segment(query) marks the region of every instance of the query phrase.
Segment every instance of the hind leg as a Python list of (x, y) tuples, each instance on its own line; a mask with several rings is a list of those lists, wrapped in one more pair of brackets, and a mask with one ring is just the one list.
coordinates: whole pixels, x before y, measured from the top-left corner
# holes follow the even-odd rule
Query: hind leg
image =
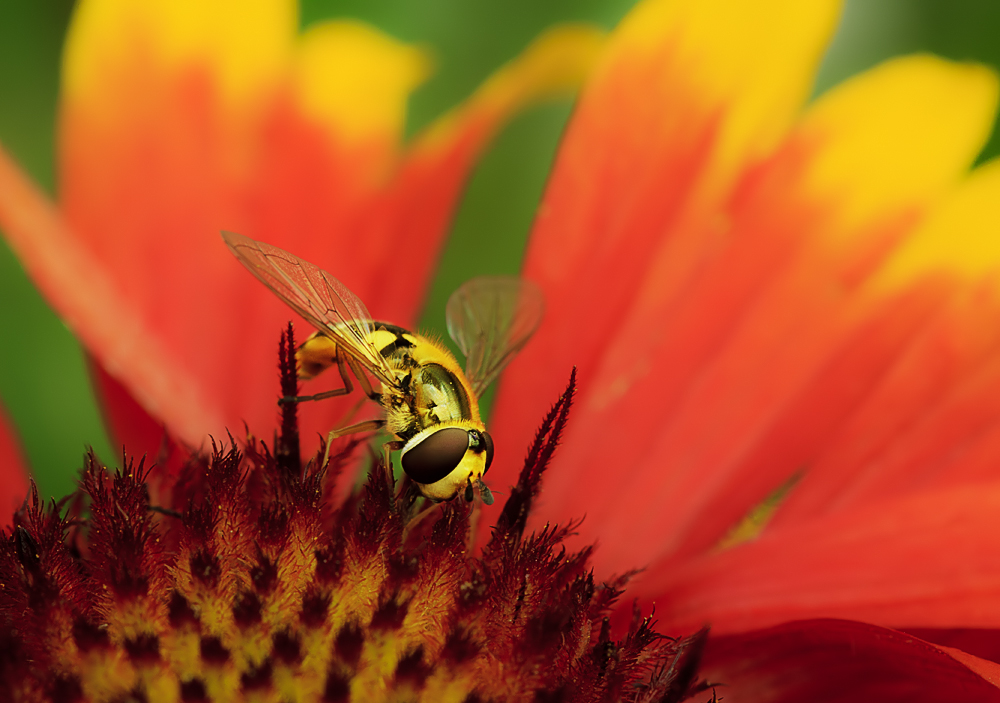
[[(279, 399), (279, 405), (284, 404), (320, 400), (333, 397), (348, 395), (353, 392), (353, 384), (349, 372), (349, 360), (347, 363), (342, 356), (337, 358), (337, 365), (344, 387), (306, 396), (286, 396)], [(350, 370), (357, 374), (357, 370), (351, 365)], [(370, 386), (365, 378), (367, 388), (370, 392)]]

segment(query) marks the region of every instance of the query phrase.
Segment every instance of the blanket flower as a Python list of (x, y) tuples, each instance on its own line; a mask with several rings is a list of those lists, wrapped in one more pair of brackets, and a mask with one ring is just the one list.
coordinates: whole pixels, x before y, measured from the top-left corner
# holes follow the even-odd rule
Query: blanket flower
[[(411, 326), (464, 173), (503, 118), (527, 102), (586, 80), (530, 238), (524, 272), (546, 291), (547, 321), (503, 379), (490, 427), (499, 448), (491, 485), (518, 485), (518, 455), (575, 364), (580, 369), (575, 407), (525, 529), (544, 536), (549, 524), (579, 525), (558, 538), (606, 580), (642, 567), (627, 592), (667, 635), (686, 637), (711, 624), (698, 676), (735, 700), (997, 699), (998, 547), (993, 517), (1000, 497), (996, 271), (1000, 170), (990, 163), (969, 170), (994, 121), (998, 80), (988, 69), (922, 55), (888, 61), (808, 102), (813, 75), (838, 16), (838, 2), (646, 0), (637, 6), (604, 44), (592, 30), (567, 26), (545, 36), (411, 144), (399, 145), (405, 96), (428, 69), (420, 53), (355, 23), (332, 23), (297, 36), (288, 2), (234, 4), (81, 2), (67, 46), (60, 139), (60, 205), (48, 204), (7, 159), (0, 162), (0, 219), (25, 267), (94, 356), (113, 431), (132, 453), (157, 452), (165, 440), (195, 450), (231, 427), (267, 428), (275, 408), (264, 370), (286, 311), (229, 260), (216, 231), (230, 229), (273, 243), (335, 272), (381, 318)], [(31, 576), (44, 512), (32, 503), (6, 538), (21, 579)], [(637, 632), (631, 600), (621, 599), (607, 626), (591, 618), (591, 642), (618, 642), (611, 632)], [(329, 427), (345, 405), (303, 409), (304, 437)], [(483, 551), (491, 545), (487, 517), (468, 529)], [(193, 607), (193, 628), (211, 628), (210, 613)], [(111, 647), (125, 648), (126, 635), (104, 632)], [(93, 478), (87, 489), (96, 506), (103, 483)], [(47, 528), (54, 546), (70, 525)]]

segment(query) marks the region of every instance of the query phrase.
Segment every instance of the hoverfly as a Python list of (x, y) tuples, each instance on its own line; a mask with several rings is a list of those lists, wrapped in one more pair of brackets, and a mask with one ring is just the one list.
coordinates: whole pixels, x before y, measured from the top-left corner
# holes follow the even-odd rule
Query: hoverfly
[[(353, 391), (352, 375), (369, 399), (383, 407), (382, 417), (331, 431), (327, 442), (339, 436), (385, 429), (396, 438), (383, 444), (383, 459), (388, 467), (391, 451), (401, 450), (400, 460), (403, 470), (424, 496), (436, 501), (450, 500), (461, 492), (470, 503), (477, 488), (484, 503), (490, 506), (494, 498), (482, 478), (494, 458), (493, 440), (481, 420), (477, 398), (528, 340), (540, 321), (543, 309), (542, 291), (533, 283), (512, 277), (483, 277), (470, 280), (452, 294), (446, 308), (448, 332), (467, 358), (464, 372), (452, 354), (439, 342), (389, 323), (373, 321), (362, 301), (329, 273), (279, 248), (238, 234), (222, 233), (226, 243), (238, 260), (276, 295), (318, 330), (300, 345), (296, 354), (299, 378), (308, 379), (337, 364), (344, 387), (294, 400), (310, 400), (349, 394)], [(368, 373), (381, 385), (373, 389)]]

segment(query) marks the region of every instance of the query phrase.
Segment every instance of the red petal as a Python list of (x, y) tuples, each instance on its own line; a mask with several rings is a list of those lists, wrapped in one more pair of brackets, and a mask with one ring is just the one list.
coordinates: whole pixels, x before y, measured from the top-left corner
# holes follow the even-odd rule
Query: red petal
[(692, 631), (707, 623), (718, 633), (745, 631), (795, 619), (824, 616), (850, 618), (897, 628), (1000, 627), (1000, 562), (993, 557), (1000, 552), (1000, 537), (994, 525), (1000, 509), (1000, 481), (914, 494), (765, 530), (756, 540), (690, 560), (656, 563), (640, 576), (634, 588), (649, 607), (653, 602), (664, 630), (673, 633)]
[[(685, 520), (686, 496), (672, 493), (654, 459), (668, 451), (649, 441), (665, 428), (696, 378), (691, 374), (740, 322), (756, 285), (779, 276), (801, 255), (792, 244), (814, 225), (818, 214), (810, 204), (782, 201), (782, 220), (766, 230), (759, 226), (769, 211), (741, 193), (729, 193), (741, 169), (774, 147), (805, 98), (813, 69), (834, 19), (833, 4), (770, 3), (755, 18), (781, 14), (784, 22), (759, 27), (769, 38), (744, 43), (738, 22), (755, 21), (739, 3), (647, 3), (642, 3), (620, 27), (602, 64), (581, 98), (565, 138), (531, 238), (525, 274), (541, 282), (547, 298), (547, 315), (537, 336), (511, 366), (500, 389), (492, 431), (510, 459), (498, 459), (494, 484), (512, 483), (520, 448), (528, 445), (535, 421), (558, 394), (571, 366), (579, 365), (580, 393), (563, 447), (547, 480), (543, 519), (561, 521), (586, 513), (588, 540), (599, 534), (616, 548), (597, 551), (598, 568), (630, 568), (648, 558), (644, 528), (621, 529), (620, 520), (655, 514)], [(729, 198), (743, 199), (748, 221), (739, 233), (730, 233)], [(791, 151), (774, 172), (790, 180), (798, 174), (803, 154)], [(757, 176), (745, 188), (779, 196), (778, 177)], [(705, 478), (711, 471), (692, 468), (700, 457), (677, 455), (678, 463)], [(775, 49), (763, 58), (758, 51), (761, 40)], [(707, 446), (705, 438), (689, 437), (699, 451)], [(657, 540), (668, 531), (657, 525)], [(713, 23), (720, 32), (705, 31)]]
[(86, 347), (101, 350), (103, 363), (116, 374), (127, 374), (138, 399), (171, 426), (180, 438), (201, 440), (200, 427), (223, 427), (189, 374), (172, 356), (166, 353), (130, 300), (121, 294), (108, 270), (81, 244), (43, 194), (41, 194), (0, 148), (0, 223), (11, 246), (43, 294)]
[(941, 646), (959, 650), (978, 658), (1000, 663), (1000, 629), (970, 628), (943, 629), (923, 628), (907, 628), (906, 632), (927, 641)]
[(23, 504), (28, 492), (28, 476), (27, 465), (24, 460), (22, 451), (16, 439), (5, 410), (0, 407), (0, 528), (10, 527), (13, 512)]
[(1000, 667), (960, 652), (950, 652), (906, 634), (862, 623), (836, 620), (813, 620), (789, 623), (772, 628), (734, 636), (710, 637), (700, 674), (718, 686), (716, 692), (722, 698), (733, 703), (798, 703), (805, 701), (820, 703), (839, 701), (882, 703), (886, 701), (1000, 701), (1000, 693), (995, 684)]
[[(536, 38), (521, 54), (496, 71), (472, 96), (428, 127), (409, 148), (385, 202), (378, 204), (370, 213), (372, 233), (364, 243), (367, 257), (391, 266), (393, 275), (380, 275), (365, 301), (385, 314), (387, 319), (413, 321), (419, 313), (427, 280), (436, 265), (457, 199), (475, 162), (503, 124), (528, 103), (573, 94), (588, 73), (604, 44), (604, 34), (589, 25), (557, 25)], [(397, 264), (401, 245), (406, 249), (406, 266)]]
[(149, 480), (154, 492), (159, 490), (162, 481), (168, 481), (177, 475), (188, 455), (169, 434), (161, 421), (153, 417), (140, 406), (125, 387), (92, 358), (88, 358), (92, 379), (107, 426), (113, 435), (110, 439), (115, 447), (129, 457), (145, 459), (145, 467), (156, 465), (159, 469)]
[[(914, 232), (936, 197), (956, 182), (973, 158), (995, 98), (996, 80), (988, 73), (923, 57), (897, 61), (833, 91), (814, 105), (774, 151), (734, 162), (718, 154), (726, 147), (725, 127), (742, 106), (740, 94), (706, 111), (706, 98), (673, 66), (674, 39), (689, 28), (643, 24), (642, 33), (659, 34), (660, 61), (645, 63), (629, 52), (630, 25), (584, 98), (566, 139), (532, 239), (526, 272), (539, 278), (552, 305), (537, 338), (512, 366), (498, 401), (493, 430), (498, 446), (525, 445), (533, 404), (551, 402), (561, 367), (580, 364), (580, 396), (547, 484), (539, 519), (562, 522), (586, 513), (581, 539), (606, 544), (594, 555), (598, 570), (622, 571), (660, 559), (679, 560), (709, 551), (750, 509), (798, 472), (806, 475), (777, 520), (860, 503), (983, 471), (983, 458), (952, 473), (956, 450), (993, 432), (999, 376), (989, 365), (1000, 335), (973, 312), (998, 308), (991, 286), (968, 286), (951, 276), (913, 278), (893, 287), (873, 284), (896, 245)], [(937, 144), (934, 157), (917, 169), (895, 155), (911, 153), (916, 132), (930, 139), (939, 131), (931, 121), (912, 126), (914, 134), (894, 127), (909, 114), (867, 99), (888, 88), (906, 105), (937, 105), (953, 93), (957, 137)], [(878, 177), (852, 189), (847, 164), (864, 171), (867, 157), (879, 163)], [(499, 485), (514, 462), (498, 463)], [(665, 137), (657, 129), (656, 120), (671, 126)]]

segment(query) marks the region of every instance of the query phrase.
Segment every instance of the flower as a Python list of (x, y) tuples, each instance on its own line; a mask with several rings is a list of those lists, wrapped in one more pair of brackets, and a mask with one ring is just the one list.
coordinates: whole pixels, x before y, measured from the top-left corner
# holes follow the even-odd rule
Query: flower
[[(475, 512), (454, 501), (428, 520), (407, 491), (397, 493), (391, 474), (376, 464), (362, 494), (332, 510), (328, 499), (346, 451), (324, 465), (320, 453), (303, 469), (299, 456), (296, 404), (283, 405), (281, 430), (272, 449), (250, 439), (245, 460), (235, 448), (191, 457), (163, 506), (150, 504), (148, 470), (129, 461), (112, 478), (91, 453), (78, 492), (64, 516), (59, 505), (43, 506), (34, 487), (9, 537), (0, 541), (1, 685), (16, 700), (255, 700), (524, 700), (546, 698), (566, 701), (680, 699), (692, 688), (705, 632), (683, 641), (666, 641), (637, 617), (623, 641), (612, 640), (606, 613), (621, 593), (622, 582), (597, 583), (586, 568), (589, 550), (571, 554), (558, 547), (573, 526), (551, 527), (525, 538), (524, 523), (546, 465), (565, 426), (574, 391), (573, 379), (546, 417), (481, 558), (470, 559), (465, 541)], [(290, 324), (280, 346), (281, 390), (287, 396), (297, 394), (295, 347)], [(88, 518), (78, 518), (82, 501), (89, 503)]]
[[(580, 365), (580, 397), (534, 518), (567, 524), (584, 512), (579, 539), (603, 543), (591, 556), (599, 574), (647, 566), (632, 588), (669, 633), (688, 634), (711, 622), (702, 675), (746, 699), (900, 695), (940, 699), (962, 687), (982, 698), (996, 697), (996, 671), (980, 639), (958, 629), (996, 627), (997, 578), (992, 519), (1000, 485), (993, 474), (997, 388), (994, 326), (982, 324), (995, 310), (997, 166), (968, 170), (992, 123), (998, 82), (988, 70), (918, 55), (889, 62), (806, 104), (813, 72), (837, 18), (837, 3), (650, 0), (636, 7), (598, 58), (566, 136), (529, 247), (525, 273), (542, 284), (550, 306), (546, 324), (505, 377), (491, 428), (500, 447), (521, 447), (571, 364)], [(519, 61), (405, 153), (395, 183), (422, 183), (426, 189), (357, 194), (386, 170), (386, 142), (357, 131), (370, 120), (329, 121), (346, 136), (344, 151), (317, 150), (298, 120), (310, 94), (288, 78), (288, 45), (264, 43), (251, 73), (240, 61), (248, 37), (274, 23), (249, 12), (216, 47), (199, 23), (175, 37), (172, 10), (159, 22), (96, 2), (84, 5), (70, 45), (64, 120), (65, 225), (7, 168), (0, 170), (0, 214), (29, 270), (104, 365), (180, 440), (195, 444), (230, 415), (261, 427), (266, 392), (248, 383), (283, 312), (262, 290), (238, 289), (238, 274), (200, 231), (227, 227), (279, 244), (316, 263), (326, 261), (315, 233), (349, 222), (365, 233), (349, 243), (367, 253), (342, 275), (378, 315), (407, 323), (431, 260), (417, 260), (401, 282), (378, 274), (390, 243), (411, 236), (436, 243), (462, 168), (472, 154), (459, 148), (482, 108), (494, 119), (515, 105), (543, 62)], [(366, 207), (313, 221), (314, 192), (253, 179), (261, 165)], [(114, 8), (112, 21), (143, 21), (120, 36), (174, 37), (162, 45), (137, 39), (123, 62), (120, 45), (93, 41), (110, 20), (94, 7)], [(232, 317), (192, 322), (189, 313), (212, 298)], [(149, 263), (196, 272), (154, 284)], [(495, 467), (493, 485), (514, 483), (514, 463)], [(121, 99), (120, 85), (147, 87), (137, 105)], [(330, 177), (329, 163), (350, 167), (357, 180)], [(187, 119), (162, 120), (175, 105), (187, 106)], [(413, 80), (413, 57), (404, 50), (401, 73)], [(168, 226), (160, 237), (131, 237), (138, 230)], [(161, 180), (136, 183), (137, 164)], [(179, 167), (207, 154), (208, 169)], [(921, 640), (886, 628), (920, 630)], [(88, 89), (112, 86), (98, 101)], [(125, 434), (120, 403), (115, 428)]]

